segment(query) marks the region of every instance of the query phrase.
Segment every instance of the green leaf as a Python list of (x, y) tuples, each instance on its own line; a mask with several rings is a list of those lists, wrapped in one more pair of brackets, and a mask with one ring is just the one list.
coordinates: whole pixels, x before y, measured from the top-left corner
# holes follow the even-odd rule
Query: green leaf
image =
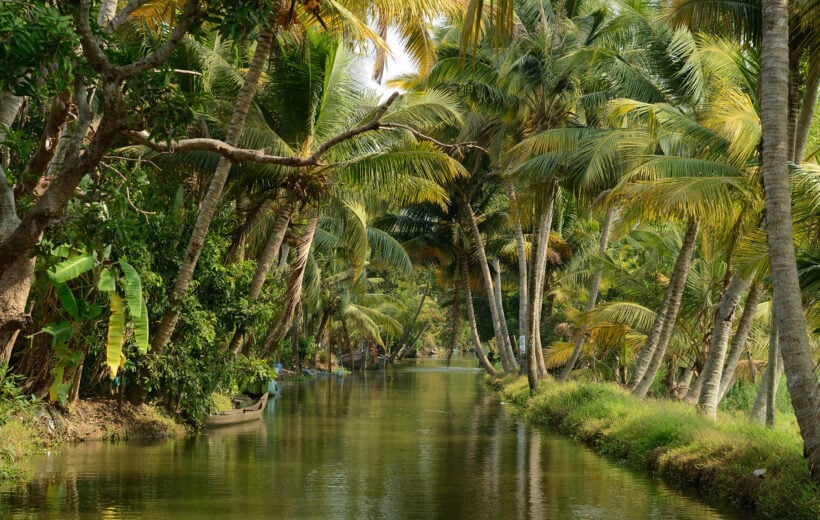
[(54, 368), (51, 372), (54, 377), (54, 381), (49, 388), (49, 400), (53, 402), (59, 401), (63, 405), (67, 399), (68, 385), (61, 383), (64, 375), (64, 367), (60, 366)]
[[(134, 316), (134, 334), (137, 348), (142, 355), (146, 354), (149, 348), (149, 324), (147, 307), (144, 299), (140, 298), (141, 308), (140, 316)], [(132, 308), (131, 303), (129, 300), (129, 308)]]
[(43, 327), (43, 331), (53, 336), (52, 345), (54, 348), (58, 344), (64, 344), (68, 342), (73, 333), (73, 328), (70, 322), (66, 321), (63, 321), (58, 324), (54, 322), (49, 323)]
[(122, 352), (124, 333), (124, 308), (122, 298), (113, 291), (110, 295), (110, 313), (106, 350), (106, 363), (109, 369), (109, 375), (112, 380), (116, 378)]
[(110, 292), (114, 292), (116, 289), (116, 277), (115, 273), (111, 270), (106, 268), (102, 270), (100, 274), (100, 278), (98, 284), (98, 289), (101, 291)]
[(141, 279), (135, 268), (125, 261), (120, 261), (120, 265), (125, 277), (125, 289), (127, 304), (132, 317), (136, 320), (140, 318), (144, 305), (142, 294)]
[(94, 265), (94, 257), (90, 255), (83, 255), (68, 259), (54, 267), (52, 271), (49, 271), (49, 278), (55, 283), (64, 283), (69, 280), (73, 279), (90, 270)]
[(70, 288), (65, 284), (61, 283), (56, 285), (57, 296), (64, 308), (75, 321), (79, 320), (79, 311), (78, 304)]

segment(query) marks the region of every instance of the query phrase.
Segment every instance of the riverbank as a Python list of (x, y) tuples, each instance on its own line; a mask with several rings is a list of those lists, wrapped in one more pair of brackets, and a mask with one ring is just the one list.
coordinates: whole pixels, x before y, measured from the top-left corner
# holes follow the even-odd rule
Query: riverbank
[(691, 406), (678, 402), (637, 399), (616, 385), (578, 382), (559, 383), (544, 381), (537, 395), (530, 397), (526, 378), (506, 379), (493, 382), (505, 400), (519, 406), (526, 419), (535, 424), (547, 425), (586, 443), (602, 454), (625, 462), (635, 468), (643, 469), (675, 485), (692, 486), (709, 500), (755, 511), (766, 519), (820, 519), (820, 487), (811, 480), (799, 436), (790, 428), (767, 429), (740, 418), (721, 416), (718, 422), (712, 422), (698, 415)]
[(132, 439), (155, 439), (180, 437), (187, 434), (187, 428), (164, 413), (161, 409), (151, 405), (133, 405), (127, 402), (121, 404), (113, 399), (78, 400), (67, 412), (41, 403), (19, 403), (5, 411), (4, 417), (0, 418), (0, 480), (25, 478), (27, 461), (38, 452), (65, 444), (93, 441), (114, 441)]

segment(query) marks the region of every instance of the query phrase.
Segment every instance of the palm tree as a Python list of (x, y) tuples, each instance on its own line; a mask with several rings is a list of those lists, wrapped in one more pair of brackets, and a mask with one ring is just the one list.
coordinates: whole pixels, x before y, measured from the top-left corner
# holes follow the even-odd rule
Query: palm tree
[(777, 310), (777, 329), (790, 393), (804, 443), (804, 449), (813, 478), (820, 482), (820, 420), (817, 415), (820, 408), (820, 387), (810, 350), (801, 300), (792, 229), (791, 199), (788, 178), (789, 145), (788, 125), (782, 114), (788, 113), (789, 86), (788, 82), (789, 44), (789, 8), (787, 0), (764, 0), (763, 5), (763, 20), (760, 87), (761, 92), (762, 161), (766, 203), (766, 219), (773, 290), (773, 302)]
[[(160, 355), (172, 334), (179, 316), (179, 306), (188, 290), (200, 252), (227, 180), (231, 162), (223, 156), (218, 164), (203, 202), (170, 298), (170, 303), (152, 341), (153, 355)], [(256, 48), (243, 84), (238, 96), (224, 142), (229, 146), (237, 146), (245, 125), (245, 120), (273, 43), (274, 34), (280, 26), (287, 30), (292, 22), (292, 15), (288, 13), (288, 2), (279, 2), (276, 12), (268, 17), (257, 35)], [(383, 46), (382, 39), (339, 3), (326, 2), (330, 17), (330, 26), (336, 31), (357, 36), (356, 41), (370, 37), (377, 46)], [(401, 11), (404, 18), (407, 12), (399, 10), (394, 2), (386, 0), (372, 3), (373, 10), (385, 21), (390, 21)], [(431, 3), (424, 1), (411, 4), (418, 7), (414, 12), (421, 16), (429, 10)], [(320, 18), (313, 13), (304, 13), (308, 27)], [(329, 26), (322, 21), (322, 26)]]

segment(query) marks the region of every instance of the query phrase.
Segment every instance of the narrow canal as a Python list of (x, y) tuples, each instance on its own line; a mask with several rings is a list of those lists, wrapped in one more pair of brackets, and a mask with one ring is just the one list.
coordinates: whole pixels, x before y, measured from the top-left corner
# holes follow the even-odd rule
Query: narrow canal
[(67, 448), (40, 459), (31, 482), (0, 488), (0, 519), (118, 519), (175, 520), (198, 519), (241, 520), (272, 519), (721, 519), (741, 517), (721, 512), (597, 456), (575, 442), (521, 423), (482, 382), (482, 373), (466, 358), (446, 369), (441, 361), (427, 360), (364, 375), (286, 384), (281, 399), (270, 402), (262, 422), (210, 431), (190, 439), (157, 443), (92, 443)]

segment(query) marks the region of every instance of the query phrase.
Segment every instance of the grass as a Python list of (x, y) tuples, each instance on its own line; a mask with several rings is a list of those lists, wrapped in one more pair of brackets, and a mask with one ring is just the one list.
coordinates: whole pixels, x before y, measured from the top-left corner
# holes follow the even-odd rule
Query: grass
[(29, 407), (22, 409), (16, 408), (12, 411), (0, 401), (0, 481), (11, 479), (21, 479), (26, 477), (26, 463), (32, 455), (40, 449), (41, 440), (34, 427), (34, 407)]
[[(551, 426), (590, 445), (601, 453), (658, 475), (668, 482), (697, 488), (706, 498), (753, 510), (766, 518), (789, 519), (820, 519), (820, 487), (812, 481), (806, 462), (802, 455), (802, 441), (791, 423), (782, 421), (785, 425), (773, 430), (752, 424), (741, 414), (722, 413), (716, 423), (697, 414), (692, 406), (679, 402), (636, 399), (617, 385), (573, 381), (565, 383), (544, 380), (538, 392), (531, 396), (525, 378), (506, 379), (497, 383), (504, 400), (520, 406), (525, 417), (533, 423)], [(754, 470), (764, 468), (766, 472), (765, 479), (753, 476)]]

